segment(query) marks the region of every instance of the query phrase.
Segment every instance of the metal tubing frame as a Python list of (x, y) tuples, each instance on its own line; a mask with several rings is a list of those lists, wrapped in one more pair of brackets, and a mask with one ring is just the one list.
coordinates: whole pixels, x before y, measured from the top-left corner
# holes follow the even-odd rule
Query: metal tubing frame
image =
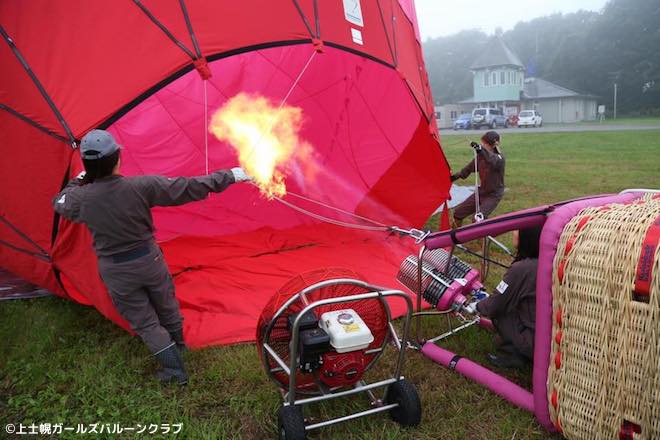
[(307, 431), (332, 425), (338, 423), (382, 412), (398, 407), (399, 405), (398, 403), (390, 404), (356, 413), (341, 417), (305, 426), (305, 430)]
[[(295, 405), (303, 405), (364, 392), (368, 394), (372, 403), (379, 402), (370, 390), (391, 385), (403, 379), (401, 375), (410, 328), (414, 308), (412, 300), (409, 295), (400, 290), (386, 289), (357, 280), (349, 279), (334, 279), (317, 283), (304, 289), (288, 300), (272, 318), (267, 329), (266, 340), (262, 345), (264, 360), (268, 355), (274, 358), (283, 371), (289, 375), (289, 391), (284, 396), (284, 406)], [(304, 315), (318, 307), (331, 304), (347, 303), (375, 298), (379, 298), (385, 306), (386, 310), (389, 333), (399, 348), (394, 377), (370, 384), (361, 381), (352, 389), (341, 391), (332, 391), (326, 394), (303, 399), (296, 400), (296, 379), (299, 332), (300, 323)], [(300, 297), (306, 305), (296, 317), (292, 327), (292, 338), (289, 345), (290, 349), (290, 366), (286, 367), (285, 363), (269, 345), (268, 340), (274, 324), (284, 311)], [(306, 299), (306, 294), (316, 289), (338, 284), (347, 284), (347, 283), (367, 288), (370, 292), (320, 300), (309, 304)], [(405, 318), (402, 338), (400, 341), (392, 323), (391, 314), (388, 304), (384, 299), (389, 296), (400, 296), (406, 301), (407, 311)], [(399, 406), (398, 402), (379, 406), (363, 411), (305, 426), (306, 431), (389, 410)], [(381, 354), (387, 341), (385, 337), (382, 348), (369, 350)], [(268, 365), (268, 361), (263, 360), (270, 376), (272, 372)], [(382, 401), (386, 399), (388, 389), (386, 388)], [(377, 357), (367, 366), (367, 370), (375, 361)]]
[(502, 243), (493, 237), (489, 235), (488, 234), (487, 239), (491, 242), (493, 243), (509, 256), (514, 258), (514, 254)]
[[(302, 405), (319, 402), (325, 400), (333, 398), (342, 397), (367, 391), (392, 384), (403, 378), (392, 378), (370, 384), (360, 385), (348, 390), (335, 392), (331, 394), (301, 399), (295, 401), (295, 405)], [(284, 405), (289, 406), (290, 402), (285, 402)]]
[(477, 317), (471, 320), (460, 326), (452, 329), (450, 331), (428, 340), (427, 342), (431, 342), (434, 343), (440, 340), (444, 339), (461, 331), (467, 328), (479, 323), (480, 319), (481, 318)]
[[(373, 291), (386, 291), (390, 289), (370, 284), (360, 280), (345, 278), (337, 278), (339, 279), (326, 280), (307, 287), (287, 300), (274, 315), (269, 323), (265, 333), (265, 343), (270, 343), (270, 335), (277, 320), (294, 302), (300, 299), (305, 306), (310, 305), (306, 295), (315, 290), (332, 285), (341, 284), (349, 284), (357, 286)], [(262, 362), (266, 371), (270, 378), (276, 385), (280, 386), (279, 382), (274, 376), (267, 359), (269, 354), (262, 343)], [(369, 369), (381, 356), (388, 341), (387, 336), (383, 341), (383, 343), (380, 348), (380, 352), (374, 352), (376, 355), (366, 367), (365, 371)], [(388, 303), (381, 297), (380, 299), (386, 311), (388, 322), (391, 321), (391, 312)]]
[(481, 271), (482, 280), (484, 283), (488, 275), (489, 267), (488, 263), (489, 255), (489, 242), (488, 237), (484, 237), (482, 241), (482, 253), (484, 257), (481, 261), (480, 267)]
[[(296, 317), (292, 326), (292, 338), (290, 344), (290, 364), (289, 368), (292, 373), (296, 371), (297, 365), (299, 334), (298, 333), (301, 321), (304, 315), (310, 311), (321, 306), (333, 304), (348, 303), (363, 300), (379, 298), (384, 298), (390, 296), (398, 296), (405, 299), (407, 306), (407, 311), (404, 324), (403, 338), (401, 343), (403, 347), (406, 345), (409, 332), (410, 321), (412, 317), (413, 307), (412, 301), (408, 295), (402, 291), (398, 290), (378, 290), (378, 286), (374, 286), (355, 280), (351, 280), (362, 284), (370, 290), (376, 290), (367, 293), (326, 299), (314, 302), (306, 306)], [(296, 374), (289, 374), (289, 390), (287, 397), (290, 405), (296, 405)], [(401, 376), (401, 372), (405, 356), (405, 350), (399, 350), (399, 353), (394, 376), (398, 380)], [(344, 279), (338, 280), (329, 280), (318, 283), (310, 287), (320, 288), (332, 285), (343, 284)], [(317, 397), (323, 401), (328, 398), (333, 398), (335, 394)], [(275, 321), (276, 317), (271, 321)]]
[(289, 368), (286, 364), (275, 352), (270, 346), (269, 344), (265, 343), (263, 345), (265, 350), (267, 351), (280, 367), (282, 372), (283, 371), (288, 375), (290, 375), (290, 371)]
[[(423, 245), (420, 249), (418, 256), (417, 279), (418, 288), (416, 293), (417, 297), (415, 313), (418, 313), (422, 311), (422, 298), (423, 294), (422, 287), (423, 260), (426, 249), (426, 245)], [(416, 336), (415, 338), (417, 343), (421, 347), (423, 342), (422, 338), (421, 323), (421, 317), (419, 314), (416, 318), (415, 327)]]

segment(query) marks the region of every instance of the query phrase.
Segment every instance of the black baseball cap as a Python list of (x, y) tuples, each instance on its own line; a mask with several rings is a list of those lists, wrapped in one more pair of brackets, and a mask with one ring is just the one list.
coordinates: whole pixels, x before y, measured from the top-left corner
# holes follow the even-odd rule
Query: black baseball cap
[(495, 131), (488, 131), (483, 135), (481, 139), (486, 142), (490, 145), (494, 145), (496, 141), (497, 142), (500, 141), (500, 135)]

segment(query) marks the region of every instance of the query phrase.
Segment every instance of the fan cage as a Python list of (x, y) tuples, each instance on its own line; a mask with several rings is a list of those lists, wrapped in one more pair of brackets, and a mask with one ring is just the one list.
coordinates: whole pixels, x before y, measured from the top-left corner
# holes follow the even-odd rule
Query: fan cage
[[(261, 361), (269, 376), (277, 386), (283, 389), (288, 389), (289, 375), (281, 369), (276, 361), (263, 348), (267, 343), (286, 364), (290, 366), (290, 343), (293, 337), (288, 327), (289, 316), (299, 313), (308, 305), (320, 300), (367, 293), (371, 290), (363, 286), (349, 283), (348, 280), (364, 281), (364, 277), (350, 269), (333, 267), (314, 270), (299, 275), (293, 278), (278, 290), (264, 308), (258, 322), (257, 331), (257, 340)], [(374, 337), (374, 341), (365, 349), (366, 372), (370, 369), (382, 353), (390, 338), (389, 325), (391, 315), (389, 307), (384, 297), (320, 306), (312, 310), (318, 320), (323, 313), (351, 308), (362, 318)], [(296, 391), (302, 394), (317, 394), (321, 392), (318, 382), (313, 373), (305, 373), (296, 368)], [(323, 281), (344, 279), (348, 282), (329, 285), (308, 291), (303, 297), (300, 292)]]

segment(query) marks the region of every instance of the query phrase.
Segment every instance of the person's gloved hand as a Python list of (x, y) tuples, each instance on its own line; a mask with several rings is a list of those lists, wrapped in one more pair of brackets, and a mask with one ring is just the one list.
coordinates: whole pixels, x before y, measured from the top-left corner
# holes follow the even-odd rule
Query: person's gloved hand
[(485, 299), (489, 297), (488, 293), (482, 290), (474, 292), (470, 302), (467, 306), (463, 307), (465, 311), (473, 314), (478, 312), (477, 307), (478, 303)]
[(453, 182), (459, 179), (459, 176), (456, 174), (452, 174), (450, 177), (451, 182)]
[(231, 171), (234, 177), (236, 183), (237, 182), (243, 182), (250, 181), (254, 180), (253, 177), (249, 176), (242, 167), (236, 167), (231, 169)]
[(473, 141), (473, 142), (470, 143), (470, 145), (474, 150), (478, 152), (482, 150), (483, 147), (479, 144), (478, 143)]

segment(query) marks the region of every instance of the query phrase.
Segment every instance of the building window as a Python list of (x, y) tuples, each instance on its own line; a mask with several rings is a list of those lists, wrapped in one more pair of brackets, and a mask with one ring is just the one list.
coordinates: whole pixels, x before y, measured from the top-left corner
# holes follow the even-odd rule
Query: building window
[(500, 74), (500, 84), (502, 85), (506, 84), (506, 73), (505, 71), (501, 71)]
[(450, 115), (451, 119), (456, 119), (457, 117), (457, 112), (455, 111), (451, 111)]
[(497, 72), (492, 72), (492, 85), (495, 86), (497, 85)]
[(489, 81), (490, 75), (488, 71), (484, 72), (484, 86), (489, 86)]
[(509, 71), (508, 74), (508, 84), (514, 84), (513, 77), (513, 72)]
[(520, 73), (518, 75), (519, 80), (518, 82), (521, 87), (523, 83), (523, 75), (524, 74)]

